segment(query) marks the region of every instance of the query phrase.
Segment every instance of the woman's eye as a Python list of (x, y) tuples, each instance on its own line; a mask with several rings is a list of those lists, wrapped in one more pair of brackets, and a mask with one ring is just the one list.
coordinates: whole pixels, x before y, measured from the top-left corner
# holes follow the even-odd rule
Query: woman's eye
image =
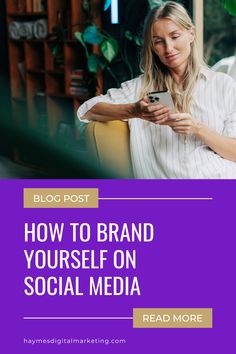
[(173, 36), (172, 39), (176, 39), (180, 37), (179, 35), (175, 35), (177, 36)]

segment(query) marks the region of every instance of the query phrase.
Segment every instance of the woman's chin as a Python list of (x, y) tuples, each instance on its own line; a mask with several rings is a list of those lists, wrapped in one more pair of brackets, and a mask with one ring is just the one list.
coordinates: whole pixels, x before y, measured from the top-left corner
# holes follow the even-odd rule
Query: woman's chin
[(181, 65), (176, 61), (172, 61), (165, 64), (168, 68), (176, 68)]
[(174, 60), (165, 64), (168, 68), (172, 69), (176, 69), (178, 68), (183, 70), (183, 69), (187, 67), (187, 62), (183, 62), (176, 59), (177, 60)]

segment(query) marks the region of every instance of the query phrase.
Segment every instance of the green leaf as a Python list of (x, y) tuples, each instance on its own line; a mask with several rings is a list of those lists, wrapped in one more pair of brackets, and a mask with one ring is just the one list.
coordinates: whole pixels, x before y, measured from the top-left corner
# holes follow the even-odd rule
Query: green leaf
[(98, 57), (99, 63), (99, 67), (100, 65), (101, 70), (103, 70), (107, 67), (107, 63), (106, 59), (102, 56), (100, 56)]
[(98, 71), (98, 67), (100, 67), (102, 71), (103, 70), (107, 67), (107, 62), (103, 56), (97, 54), (93, 54), (88, 57), (88, 66), (89, 72), (97, 74)]
[(118, 43), (114, 38), (110, 37), (104, 41), (103, 42), (101, 45), (101, 50), (104, 57), (110, 62), (116, 57), (119, 51), (119, 47)]
[(58, 53), (59, 51), (59, 46), (57, 45), (56, 44), (54, 48), (52, 48), (52, 53), (55, 57)]
[(84, 46), (86, 46), (86, 45), (83, 38), (83, 33), (81, 32), (75, 32), (75, 34), (74, 34), (76, 39)]
[(88, 55), (88, 51), (85, 41), (84, 43), (83, 34), (82, 32), (75, 32), (75, 34), (74, 34), (76, 39), (82, 44), (85, 49), (86, 55), (88, 59), (89, 53)]
[(96, 25), (90, 25), (92, 26), (88, 26), (84, 31), (83, 38), (86, 43), (93, 44), (101, 44), (104, 39), (104, 37), (99, 31)]
[(108, 8), (109, 8), (111, 4), (111, 0), (105, 0), (104, 7), (104, 11), (108, 10)]
[(236, 16), (236, 0), (225, 0), (224, 3), (224, 7), (229, 14), (233, 16)]
[(137, 46), (142, 46), (143, 43), (142, 38), (141, 38), (138, 36), (134, 36), (134, 40)]
[(94, 54), (93, 54), (88, 57), (88, 68), (89, 72), (97, 74), (98, 71), (99, 59), (98, 55)]
[(151, 9), (157, 6), (161, 6), (164, 2), (163, 0), (148, 0), (149, 5), (150, 9)]
[(125, 30), (124, 36), (125, 34), (125, 38), (129, 39), (127, 40), (132, 40), (133, 38), (133, 36), (131, 32), (127, 30), (126, 32)]

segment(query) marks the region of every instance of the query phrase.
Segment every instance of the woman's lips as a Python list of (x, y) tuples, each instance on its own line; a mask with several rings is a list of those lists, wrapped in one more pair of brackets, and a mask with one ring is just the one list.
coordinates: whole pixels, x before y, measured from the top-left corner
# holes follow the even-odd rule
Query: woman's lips
[(177, 54), (172, 55), (174, 54), (169, 54), (171, 55), (167, 55), (166, 58), (168, 60), (174, 60), (176, 58)]

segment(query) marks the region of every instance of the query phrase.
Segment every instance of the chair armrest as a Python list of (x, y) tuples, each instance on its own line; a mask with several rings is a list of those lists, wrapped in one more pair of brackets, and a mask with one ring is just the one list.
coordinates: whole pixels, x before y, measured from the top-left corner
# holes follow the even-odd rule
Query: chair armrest
[(133, 178), (132, 168), (130, 156), (129, 135), (129, 127), (127, 122), (123, 121), (115, 121), (101, 122), (93, 121), (95, 122), (88, 123), (85, 131), (86, 143), (88, 149), (92, 155), (94, 159), (98, 161), (99, 165), (103, 168), (108, 169), (113, 172), (119, 177), (126, 178)]

